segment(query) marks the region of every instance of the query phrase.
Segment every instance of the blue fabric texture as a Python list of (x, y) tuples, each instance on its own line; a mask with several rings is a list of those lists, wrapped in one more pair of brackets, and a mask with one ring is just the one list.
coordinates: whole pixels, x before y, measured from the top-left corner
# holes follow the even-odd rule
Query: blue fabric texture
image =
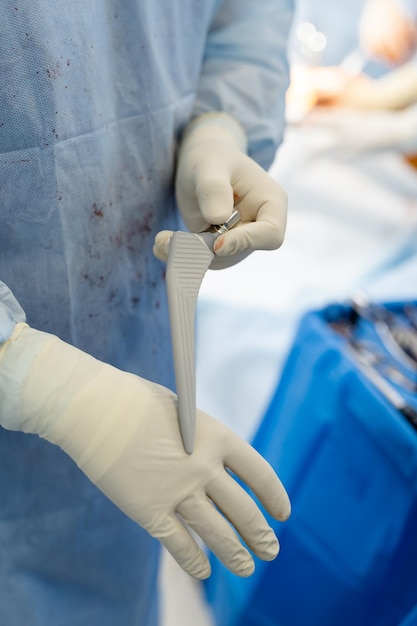
[[(278, 386), (253, 443), (280, 475), (292, 501), (292, 515), (284, 524), (270, 520), (281, 542), (281, 552), (272, 563), (257, 562), (255, 573), (250, 579), (242, 580), (232, 575), (213, 557), (213, 574), (206, 584), (207, 596), (212, 605), (218, 626), (332, 626), (336, 624), (343, 626), (392, 626), (403, 623), (411, 626), (417, 599), (417, 544), (415, 540), (417, 521), (417, 432), (407, 421), (382, 395), (358, 368), (345, 350), (343, 340), (329, 328), (327, 321), (340, 313), (343, 307), (331, 306), (322, 311), (308, 313), (302, 318), (297, 335)], [(417, 398), (414, 392), (407, 400), (417, 408)]]
[[(292, 14), (291, 0), (220, 0), (172, 2), (149, 0), (72, 0), (21, 0), (0, 5), (0, 280), (0, 342), (8, 338), (16, 322), (25, 320), (35, 328), (52, 333), (102, 360), (172, 388), (174, 384), (164, 282), (165, 266), (152, 256), (153, 236), (161, 229), (176, 229), (178, 222), (173, 190), (176, 149), (183, 129), (192, 117), (209, 110), (228, 111), (243, 124), (248, 135), (250, 155), (265, 167), (269, 165), (282, 135), (284, 94), (288, 79), (284, 45)], [(106, 500), (61, 451), (36, 437), (0, 430), (0, 623), (9, 626), (134, 626), (154, 626), (157, 622), (156, 584), (158, 544)]]

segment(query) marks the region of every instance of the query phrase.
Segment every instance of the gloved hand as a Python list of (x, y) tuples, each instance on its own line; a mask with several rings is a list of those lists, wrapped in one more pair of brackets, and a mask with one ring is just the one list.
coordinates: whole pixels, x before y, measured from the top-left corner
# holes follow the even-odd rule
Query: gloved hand
[[(277, 249), (283, 241), (286, 224), (287, 197), (284, 191), (272, 177), (246, 154), (246, 136), (240, 124), (226, 113), (209, 113), (194, 119), (186, 129), (179, 151), (176, 178), (176, 195), (179, 208), (186, 225), (191, 232), (200, 232), (208, 229), (211, 225), (224, 223), (236, 208), (243, 219), (237, 226), (217, 239), (214, 248), (216, 254), (211, 267), (216, 269), (234, 264), (254, 250)], [(161, 260), (167, 260), (171, 231), (162, 231), (155, 237), (154, 254)]]
[(338, 157), (349, 159), (355, 158), (359, 155), (368, 152), (384, 150), (392, 150), (402, 154), (409, 154), (417, 152), (417, 105), (404, 110), (398, 111), (352, 111), (345, 109), (316, 109), (305, 119), (305, 126), (316, 126), (327, 132), (327, 139), (322, 146), (325, 151), (334, 151)]
[(118, 507), (160, 541), (187, 572), (198, 579), (210, 575), (210, 566), (206, 557), (177, 515), (191, 527), (232, 571), (241, 576), (249, 576), (254, 568), (253, 558), (239, 540), (228, 521), (217, 511), (216, 506), (233, 525), (252, 551), (262, 559), (273, 560), (279, 549), (276, 537), (253, 500), (238, 484), (225, 468), (229, 469), (247, 483), (275, 519), (286, 520), (291, 507), (286, 492), (271, 467), (253, 448), (217, 421), (198, 411), (194, 454), (188, 456), (184, 451), (177, 421), (176, 396), (168, 389), (103, 363), (49, 334), (35, 330), (22, 323), (17, 325), (11, 338), (0, 347), (0, 375), (1, 425), (6, 428), (37, 434), (62, 448), (82, 470)]
[(310, 83), (316, 94), (316, 104), (320, 106), (341, 107), (349, 109), (378, 111), (403, 109), (413, 105), (417, 102), (417, 70), (415, 62), (409, 62), (396, 70), (378, 79), (373, 79), (364, 74), (353, 76), (339, 68), (318, 68), (317, 72), (312, 72)]

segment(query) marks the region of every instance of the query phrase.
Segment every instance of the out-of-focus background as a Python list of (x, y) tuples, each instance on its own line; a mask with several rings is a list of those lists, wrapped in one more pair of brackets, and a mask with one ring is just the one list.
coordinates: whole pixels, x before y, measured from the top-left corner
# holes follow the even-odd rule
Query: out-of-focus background
[[(286, 573), (277, 566), (259, 566), (262, 573), (246, 586), (228, 575), (214, 562), (213, 582), (206, 586), (189, 579), (166, 554), (161, 576), (165, 626), (333, 626), (337, 624), (389, 626), (417, 624), (410, 615), (417, 602), (417, 587), (403, 590), (403, 580), (417, 580), (406, 559), (404, 545), (412, 536), (410, 528), (416, 518), (414, 460), (417, 456), (417, 436), (410, 424), (397, 419), (398, 405), (389, 402), (365, 375), (362, 386), (360, 366), (346, 366), (344, 353), (333, 334), (333, 327), (349, 334), (350, 347), (358, 350), (357, 328), (361, 333), (361, 360), (366, 353), (368, 370), (379, 358), (370, 344), (374, 325), (378, 333), (393, 317), (384, 304), (417, 302), (417, 176), (413, 148), (417, 143), (416, 103), (413, 99), (413, 72), (405, 79), (411, 102), (392, 103), (392, 94), (400, 94), (401, 81), (388, 86), (388, 104), (368, 103), (373, 83), (364, 83), (367, 98), (357, 97), (360, 78), (382, 81), (380, 93), (385, 94), (385, 79), (403, 64), (379, 61), (362, 48), (358, 27), (366, 3), (362, 0), (343, 1), (299, 0), (289, 48), (293, 79), (288, 94), (288, 129), (269, 173), (287, 190), (289, 201), (287, 235), (281, 250), (255, 253), (231, 269), (207, 272), (200, 291), (197, 318), (197, 390), (198, 406), (224, 422), (268, 456), (272, 444), (264, 439), (276, 437), (276, 470), (286, 476), (295, 511), (287, 526), (277, 528), (283, 547), (277, 563), (292, 563), (286, 582), (286, 599), (278, 596)], [(353, 426), (344, 413), (346, 395), (373, 417), (366, 437), (351, 434)], [(393, 463), (378, 452), (388, 441), (396, 456), (408, 455), (401, 480), (386, 474)], [(350, 564), (338, 537), (332, 546), (330, 534), (340, 528), (346, 533), (346, 548), (353, 556), (364, 545), (376, 544), (365, 565), (356, 555)], [(315, 459), (336, 443), (325, 433), (337, 431), (342, 420), (345, 446), (331, 453), (319, 473)], [(332, 608), (315, 613), (308, 576), (310, 569), (318, 575), (317, 601)], [(338, 314), (319, 315), (298, 330), (305, 315), (329, 307)], [(306, 523), (316, 493), (323, 518)], [(311, 444), (305, 441), (316, 419), (326, 424)], [(374, 614), (373, 609), (388, 594), (392, 610)], [(364, 514), (344, 510), (352, 501), (339, 495), (346, 488), (356, 505)], [(415, 368), (409, 353), (411, 374), (410, 404), (415, 400)], [(316, 406), (317, 417), (311, 404), (301, 409), (293, 400), (298, 395)], [(341, 83), (349, 86), (349, 97), (337, 99)], [(324, 354), (331, 353), (321, 371), (315, 371), (315, 365)], [(305, 601), (310, 616), (302, 618), (298, 606)], [(303, 457), (297, 455), (297, 441), (308, 450)], [(384, 574), (389, 568), (393, 589), (388, 589)], [(307, 482), (317, 471), (321, 485)], [(336, 459), (346, 456), (346, 465), (338, 469)], [(327, 416), (325, 396), (335, 409)], [(391, 521), (389, 515), (394, 500), (398, 507)], [(368, 324), (364, 331), (357, 323), (358, 316)], [(390, 384), (401, 379), (395, 377), (390, 363)], [(286, 604), (290, 595), (295, 610), (291, 613)], [(345, 386), (358, 377), (358, 388)], [(369, 462), (374, 464), (371, 478), (367, 474)], [(320, 527), (332, 529), (321, 538)], [(384, 410), (395, 423), (392, 431)], [(417, 337), (410, 331), (403, 343)], [(288, 458), (287, 465), (280, 467), (280, 458)], [(320, 493), (324, 476), (329, 478)], [(303, 426), (310, 413), (311, 424)], [(385, 501), (386, 510), (377, 509)], [(384, 527), (378, 522), (385, 515)], [(351, 407), (346, 415), (356, 414)]]

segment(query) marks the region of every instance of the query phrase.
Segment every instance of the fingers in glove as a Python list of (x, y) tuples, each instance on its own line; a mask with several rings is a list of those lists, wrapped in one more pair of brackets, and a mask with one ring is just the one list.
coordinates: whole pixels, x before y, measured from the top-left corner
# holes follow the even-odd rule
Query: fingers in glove
[(216, 225), (224, 223), (232, 214), (234, 205), (234, 196), (233, 189), (230, 182), (230, 175), (227, 169), (223, 168), (210, 168), (210, 172), (202, 171), (202, 167), (196, 167), (194, 173), (196, 197), (201, 214), (206, 221), (208, 225)]
[(200, 497), (191, 497), (181, 502), (177, 510), (180, 515), (199, 536), (215, 555), (234, 573), (242, 577), (250, 576), (253, 573), (255, 565), (252, 557), (248, 551), (240, 541), (229, 522), (219, 513), (206, 496)]
[(219, 256), (229, 256), (257, 250), (273, 250), (279, 248), (283, 241), (284, 235), (284, 231), (282, 225), (268, 220), (263, 220), (257, 219), (257, 221), (243, 224), (238, 226), (222, 235), (217, 239), (214, 245), (214, 252)]
[(228, 447), (224, 459), (224, 464), (235, 474), (242, 479), (258, 498), (269, 513), (277, 520), (284, 521), (289, 517), (291, 509), (290, 501), (283, 485), (273, 469), (265, 459), (251, 446), (248, 443), (238, 440), (236, 445)]
[(254, 500), (228, 473), (224, 472), (223, 476), (212, 481), (207, 488), (207, 494), (210, 498), (236, 529), (249, 548), (260, 558), (267, 561), (273, 560), (279, 552), (279, 544), (274, 532), (267, 522)]
[(162, 261), (167, 261), (168, 257), (169, 247), (170, 241), (173, 231), (164, 230), (157, 233), (154, 240), (153, 253), (155, 257)]
[[(170, 241), (173, 231), (160, 231), (155, 238), (153, 249), (153, 253), (155, 257), (162, 261), (167, 262), (169, 251)], [(247, 250), (231, 257), (229, 256), (219, 257), (215, 256), (210, 267), (212, 269), (222, 269), (240, 261), (247, 257), (253, 250)]]
[(217, 239), (214, 248), (215, 253), (220, 256), (227, 256), (253, 250), (270, 250), (277, 249), (283, 242), (286, 224), (287, 206), (287, 196), (283, 189), (271, 178), (262, 172), (262, 178), (263, 184), (252, 186), (242, 179), (238, 180), (235, 185), (235, 197), (237, 201), (234, 208), (240, 212), (243, 222)]
[(211, 568), (206, 556), (177, 517), (173, 516), (167, 519), (167, 524), (162, 534), (159, 528), (155, 533), (150, 533), (159, 540), (178, 563), (186, 572), (195, 578), (200, 579), (204, 579), (209, 577), (211, 572)]

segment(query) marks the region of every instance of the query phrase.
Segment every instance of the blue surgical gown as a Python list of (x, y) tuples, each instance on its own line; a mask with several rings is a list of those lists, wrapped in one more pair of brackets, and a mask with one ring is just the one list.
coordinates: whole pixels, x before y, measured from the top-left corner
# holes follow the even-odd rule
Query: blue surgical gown
[[(180, 2), (152, 0), (6, 0), (0, 3), (0, 280), (0, 342), (8, 338), (16, 322), (26, 318), (31, 327), (50, 332), (109, 363), (173, 388), (173, 381), (164, 284), (164, 265), (152, 256), (153, 237), (159, 230), (178, 226), (172, 180), (179, 135), (192, 116), (213, 110), (228, 111), (244, 125), (249, 138), (249, 154), (265, 168), (270, 164), (282, 136), (284, 94), (288, 79), (285, 44), (292, 13), (292, 0), (184, 0)], [(157, 622), (157, 586), (158, 544), (107, 500), (60, 449), (35, 436), (0, 429), (0, 623), (9, 626), (154, 626)]]

